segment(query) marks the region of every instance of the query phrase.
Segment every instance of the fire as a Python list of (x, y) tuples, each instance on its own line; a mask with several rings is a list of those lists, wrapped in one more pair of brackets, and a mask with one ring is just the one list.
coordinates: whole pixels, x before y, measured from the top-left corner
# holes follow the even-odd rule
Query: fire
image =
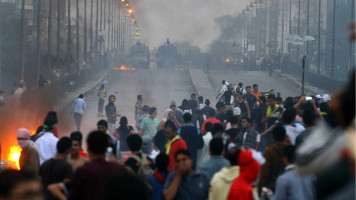
[(120, 67), (115, 67), (114, 70), (133, 70), (133, 71), (137, 69), (133, 68), (130, 68), (126, 67), (123, 65), (119, 68)]
[(20, 147), (16, 146), (12, 146), (11, 148), (10, 146), (10, 152), (8, 156), (8, 161), (15, 166), (18, 170), (20, 169), (19, 162), (20, 157), (22, 149)]

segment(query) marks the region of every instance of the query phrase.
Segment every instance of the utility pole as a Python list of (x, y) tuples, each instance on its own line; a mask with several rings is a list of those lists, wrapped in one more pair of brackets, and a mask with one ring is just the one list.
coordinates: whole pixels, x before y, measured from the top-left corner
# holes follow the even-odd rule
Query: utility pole
[[(101, 0), (100, 3), (100, 36), (103, 36), (101, 35), (103, 30), (102, 24), (103, 18), (103, 1), (105, 0)], [(102, 46), (103, 42), (100, 42), (99, 52), (100, 58), (102, 54)]]
[(68, 8), (67, 14), (68, 14), (67, 18), (68, 22), (68, 35), (67, 54), (68, 54), (67, 57), (68, 61), (67, 61), (69, 65), (68, 68), (69, 66), (69, 70), (71, 73), (71, 64), (72, 60), (71, 53), (71, 18), (70, 20), (71, 16), (71, 11), (70, 13), (71, 5), (71, 0), (68, 0), (68, 5), (66, 6), (68, 6), (67, 10)]
[(25, 0), (22, 0), (21, 15), (20, 29), (21, 33), (20, 34), (20, 52), (20, 57), (21, 73), (21, 77), (20, 77), (23, 82), (24, 80), (25, 69), (24, 62), (24, 33), (25, 15)]
[(57, 49), (56, 53), (57, 51), (57, 56), (56, 63), (57, 67), (59, 66), (60, 50), (60, 43), (61, 45), (60, 36), (60, 24), (61, 20), (60, 16), (61, 18), (60, 11), (60, 7), (61, 3), (60, 5), (61, 0), (57, 0), (57, 43), (56, 47)]
[[(103, 26), (103, 30), (107, 31), (106, 30), (106, 21), (107, 23), (106, 18), (106, 10), (107, 12), (106, 5), (106, 0), (104, 0), (104, 9), (103, 16), (104, 14)], [(105, 50), (105, 46), (106, 46), (105, 42), (103, 43), (104, 47), (104, 51)], [(103, 35), (103, 38), (105, 38), (105, 35)]]
[[(301, 13), (301, 0), (298, 0), (298, 22), (297, 33), (299, 37), (300, 33), (300, 19), (301, 15), (300, 17)], [(299, 60), (299, 45), (297, 45), (297, 63)]]
[(331, 78), (334, 79), (334, 70), (335, 60), (334, 62), (335, 56), (335, 27), (336, 11), (336, 0), (333, 0), (333, 19), (332, 24), (333, 22), (332, 29), (332, 49), (331, 66), (332, 64), (331, 69)]
[(111, 14), (112, 14), (111, 10), (112, 10), (111, 0), (109, 0), (108, 11), (109, 12), (108, 15), (108, 19), (107, 24), (108, 22), (108, 27), (107, 42), (107, 51), (111, 50), (110, 49), (110, 32), (112, 20), (111, 21), (112, 17)]
[(93, 59), (93, 36), (94, 38), (93, 31), (93, 5), (94, 1), (92, 0), (91, 1), (91, 6), (90, 10), (91, 8), (90, 15), (90, 61), (92, 65)]
[(302, 95), (304, 95), (304, 89), (305, 75), (305, 64), (307, 57), (305, 54), (302, 59)]
[(282, 3), (282, 35), (281, 33), (282, 39), (281, 45), (282, 49), (282, 56), (284, 52), (284, 19), (285, 5), (285, 1), (283, 0)]
[[(351, 73), (352, 64), (352, 60), (353, 48), (352, 49), (353, 45), (353, 42), (349, 41), (349, 57), (348, 72)], [(355, 9), (355, 0), (351, 0), (351, 23), (355, 22), (354, 21)]]
[(96, 31), (95, 36), (95, 59), (99, 58), (98, 57), (98, 25), (99, 21), (98, 23), (99, 11), (99, 0), (96, 0), (96, 28), (95, 33)]
[(84, 0), (84, 49), (83, 54), (85, 65), (87, 62), (87, 0)]
[[(310, 10), (309, 12), (310, 6), (310, 0), (307, 0), (307, 34), (309, 37), (310, 31), (310, 26), (309, 28), (310, 20)], [(309, 41), (306, 41), (306, 54), (308, 57), (308, 58), (310, 57), (309, 52)], [(309, 58), (306, 65), (307, 70), (309, 70), (309, 66), (310, 64), (309, 62)]]
[(40, 59), (40, 55), (41, 37), (41, 0), (37, 0), (38, 4), (37, 11), (37, 27), (36, 44), (36, 75), (37, 75), (36, 79), (38, 87), (39, 87), (40, 71), (41, 62)]
[(318, 64), (317, 73), (320, 74), (321, 72), (321, 55), (320, 53), (321, 45), (320, 41), (321, 43), (321, 0), (319, 0), (318, 7)]
[(50, 79), (51, 62), (51, 50), (52, 34), (51, 36), (52, 28), (52, 4), (53, 0), (49, 0), (49, 9), (48, 14), (49, 12), (48, 19), (48, 50), (47, 57), (48, 55), (47, 66), (47, 77), (49, 81)]
[(80, 53), (80, 49), (79, 32), (79, 0), (76, 0), (76, 68), (79, 72), (79, 67)]

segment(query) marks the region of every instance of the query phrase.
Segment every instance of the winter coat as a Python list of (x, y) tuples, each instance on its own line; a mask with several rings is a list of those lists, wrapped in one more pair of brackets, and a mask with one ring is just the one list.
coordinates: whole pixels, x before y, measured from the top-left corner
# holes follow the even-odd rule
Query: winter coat
[(234, 180), (239, 176), (240, 172), (239, 166), (234, 166), (230, 167), (226, 167), (221, 170), (214, 175), (210, 183), (210, 187), (209, 198), (211, 200), (226, 200), (231, 186)]

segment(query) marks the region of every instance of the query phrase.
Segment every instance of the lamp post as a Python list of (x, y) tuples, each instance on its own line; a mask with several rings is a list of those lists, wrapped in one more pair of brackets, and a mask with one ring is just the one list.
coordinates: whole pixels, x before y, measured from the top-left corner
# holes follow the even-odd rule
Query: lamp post
[(61, 15), (60, 7), (61, 9), (60, 4), (61, 6), (60, 2), (62, 1), (58, 0), (57, 1), (57, 42), (56, 46), (57, 50), (56, 52), (57, 57), (56, 62), (57, 68), (59, 64), (60, 52), (60, 47), (61, 43), (60, 38), (60, 23), (61, 17), (60, 13)]
[(36, 67), (37, 71), (36, 76), (37, 74), (36, 80), (38, 85), (38, 89), (40, 87), (39, 83), (40, 77), (40, 65), (41, 67), (40, 59), (40, 55), (41, 37), (41, 6), (41, 0), (36, 0), (38, 1), (37, 10), (37, 26), (36, 43)]
[(334, 64), (335, 54), (335, 26), (336, 10), (336, 0), (333, 0), (333, 18), (332, 25), (333, 23), (332, 28), (332, 49), (331, 66), (331, 78), (334, 79), (334, 66), (335, 62)]
[(22, 0), (21, 13), (20, 32), (20, 56), (21, 74), (21, 80), (24, 81), (25, 68), (24, 61), (24, 34), (25, 16), (25, 0)]
[(307, 59), (307, 57), (308, 56), (304, 55), (302, 61), (302, 96), (304, 93), (304, 85), (305, 83), (304, 84), (305, 80), (305, 63)]
[[(299, 37), (300, 31), (300, 22), (301, 8), (301, 0), (298, 0), (298, 20), (297, 33)], [(299, 60), (299, 45), (297, 45), (297, 63)]]
[(321, 40), (321, 0), (319, 0), (318, 5), (318, 64), (317, 73), (320, 74), (321, 70), (321, 55), (320, 51), (321, 47), (321, 42), (320, 44)]
[(51, 60), (51, 51), (52, 45), (51, 47), (52, 41), (52, 9), (52, 4), (53, 0), (49, 0), (48, 20), (48, 33), (47, 54), (48, 58), (47, 63), (47, 76), (50, 81)]

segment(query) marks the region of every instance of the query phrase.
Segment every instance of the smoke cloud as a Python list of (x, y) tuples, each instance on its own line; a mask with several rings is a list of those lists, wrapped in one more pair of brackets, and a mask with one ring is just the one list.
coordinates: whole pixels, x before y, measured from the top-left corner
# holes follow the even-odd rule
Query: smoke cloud
[(220, 34), (220, 29), (214, 20), (222, 16), (227, 15), (235, 16), (245, 8), (249, 1), (247, 0), (176, 0), (135, 0), (132, 3), (136, 18), (137, 17), (141, 35), (141, 41), (149, 45), (150, 49), (159, 47), (168, 38), (173, 42), (182, 42), (186, 41), (193, 45), (200, 47), (203, 52), (207, 52), (209, 50), (209, 46)]

